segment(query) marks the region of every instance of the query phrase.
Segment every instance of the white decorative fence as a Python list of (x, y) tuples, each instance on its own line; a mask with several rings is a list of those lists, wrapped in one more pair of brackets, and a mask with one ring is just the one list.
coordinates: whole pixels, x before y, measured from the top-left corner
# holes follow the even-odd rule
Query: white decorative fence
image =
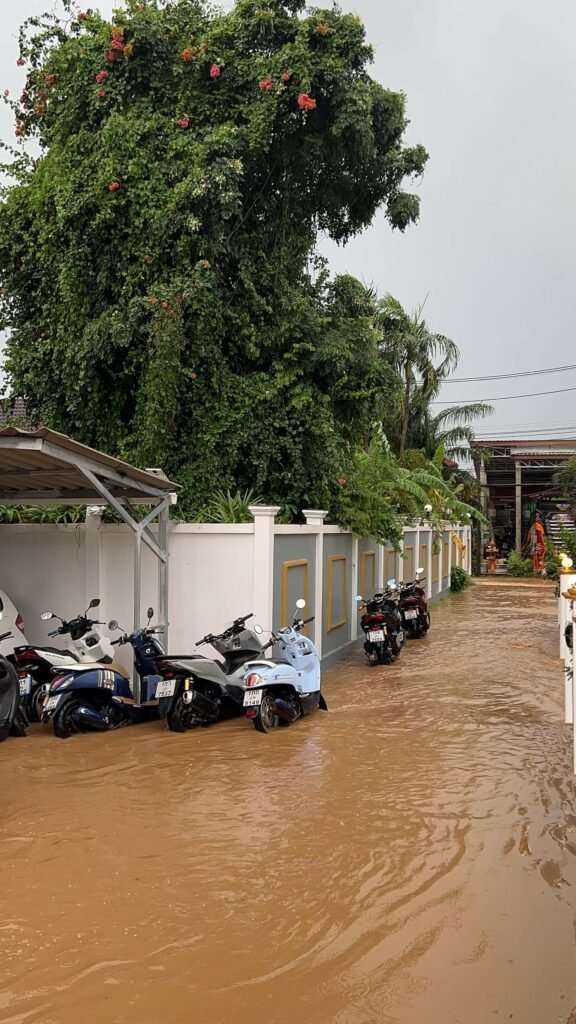
[[(383, 585), (389, 577), (412, 579), (419, 565), (424, 566), (429, 597), (437, 597), (449, 589), (452, 564), (471, 570), (471, 527), (444, 527), (436, 551), (430, 526), (423, 523), (406, 528), (400, 556), (391, 547), (355, 538), (351, 534), (325, 523), (325, 512), (307, 511), (304, 526), (282, 526), (275, 523), (278, 508), (253, 508), (254, 523), (244, 525), (203, 524), (173, 525), (170, 530), (169, 589), (169, 649), (183, 653), (192, 650), (194, 642), (208, 632), (217, 632), (238, 615), (252, 612), (266, 630), (285, 624), (298, 596), (307, 598), (307, 614), (316, 616), (309, 632), (324, 658), (335, 657), (358, 638), (357, 593), (369, 594)], [(39, 620), (40, 611), (50, 609), (66, 618), (83, 610), (93, 596), (101, 597), (101, 619), (117, 618), (123, 627), (131, 630), (133, 602), (132, 537), (126, 526), (102, 524), (90, 516), (87, 523), (76, 526), (32, 525), (0, 525), (0, 587), (10, 596), (23, 616), (28, 637), (32, 642), (46, 642), (46, 625)], [(155, 559), (145, 550), (142, 575), (142, 609), (157, 602), (157, 569)]]
[(576, 704), (576, 685), (574, 669), (574, 642), (571, 648), (566, 644), (565, 633), (567, 624), (572, 624), (575, 631), (574, 616), (576, 598), (564, 596), (572, 589), (576, 587), (576, 572), (561, 572), (559, 581), (560, 587), (560, 593), (558, 601), (559, 637), (560, 656), (564, 666), (565, 716), (565, 723), (573, 726), (574, 771), (576, 775), (576, 718), (574, 711)]

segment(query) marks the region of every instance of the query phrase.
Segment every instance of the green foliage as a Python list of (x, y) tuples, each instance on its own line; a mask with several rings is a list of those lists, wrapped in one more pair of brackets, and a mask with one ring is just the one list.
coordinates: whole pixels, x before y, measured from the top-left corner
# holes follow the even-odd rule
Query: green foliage
[(217, 491), (206, 507), (205, 522), (226, 523), (250, 523), (254, 521), (249, 506), (263, 504), (262, 500), (254, 491), (248, 490), (244, 492)]
[(75, 524), (85, 522), (86, 507), (63, 505), (45, 505), (43, 506), (0, 506), (0, 523), (55, 524)]
[(523, 559), (514, 552), (511, 552), (508, 558), (508, 562), (507, 571), (509, 575), (516, 577), (532, 577), (534, 574), (532, 560), (529, 558)]
[(573, 561), (574, 565), (576, 565), (576, 532), (564, 529), (561, 531), (561, 551), (569, 556)]
[(450, 587), (452, 593), (458, 593), (468, 589), (471, 585), (471, 577), (463, 568), (456, 566), (452, 566), (451, 570)]
[(389, 294), (378, 303), (376, 320), (380, 335), (380, 350), (382, 355), (395, 369), (402, 381), (402, 399), (390, 408), (384, 423), (395, 450), (401, 455), (407, 448), (422, 449), (431, 459), (440, 448), (456, 458), (468, 455), (467, 445), (473, 440), (473, 431), (470, 425), (472, 419), (490, 415), (494, 408), (484, 403), (473, 403), (461, 406), (453, 406), (434, 414), (432, 404), (438, 397), (443, 382), (458, 366), (460, 354), (456, 344), (444, 335), (431, 331), (423, 317), (424, 304), (410, 315), (395, 297)]
[(406, 520), (421, 519), (426, 505), (432, 505), (432, 510), (425, 518), (432, 524), (436, 537), (440, 535), (446, 521), (458, 522), (467, 520), (467, 516), (482, 518), (474, 508), (459, 500), (450, 485), (443, 479), (441, 471), (421, 453), (405, 453), (407, 465), (401, 464), (393, 455), (381, 428), (376, 428), (368, 449), (356, 448), (353, 453), (340, 480), (340, 497), (334, 508), (336, 521), (359, 536), (371, 536), (382, 542), (388, 541), (398, 545)]
[[(272, 503), (293, 508), (339, 506), (339, 469), (365, 441), (372, 418), (396, 397), (397, 379), (389, 363), (379, 358), (372, 310), (359, 284), (349, 277), (330, 282), (314, 247), (321, 232), (342, 243), (364, 229), (382, 208), (391, 226), (403, 230), (418, 218), (419, 200), (403, 187), (422, 173), (428, 156), (421, 146), (404, 147), (405, 97), (380, 86), (367, 74), (372, 55), (361, 20), (336, 8), (305, 11), (301, 0), (240, 0), (225, 14), (203, 0), (130, 1), (108, 22), (92, 9), (80, 20), (70, 0), (63, 0), (63, 15), (31, 19), (20, 34), (21, 59), (26, 61), (24, 94), (12, 104), (20, 141), (5, 172), (12, 177), (0, 209), (0, 327), (9, 331), (8, 368), (13, 392), (25, 398), (30, 416), (85, 442), (145, 465), (159, 465), (183, 486), (180, 514), (197, 517), (218, 485), (226, 491), (253, 489)], [(41, 147), (26, 156), (27, 139)]]

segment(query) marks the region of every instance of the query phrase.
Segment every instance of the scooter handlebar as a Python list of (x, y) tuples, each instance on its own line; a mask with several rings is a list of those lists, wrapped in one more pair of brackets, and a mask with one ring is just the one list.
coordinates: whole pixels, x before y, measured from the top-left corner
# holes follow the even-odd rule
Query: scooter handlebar
[(8, 632), (1, 634), (0, 635), (0, 642), (1, 642), (7, 639), (12, 638), (13, 634), (9, 631)]

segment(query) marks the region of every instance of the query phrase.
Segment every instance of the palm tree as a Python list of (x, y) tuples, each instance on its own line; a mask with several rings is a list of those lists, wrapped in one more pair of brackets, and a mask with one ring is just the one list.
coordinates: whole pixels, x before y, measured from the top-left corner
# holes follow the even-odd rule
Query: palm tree
[(395, 436), (397, 453), (401, 455), (407, 447), (424, 449), (431, 459), (440, 445), (444, 445), (447, 453), (459, 456), (466, 450), (465, 443), (470, 441), (473, 435), (470, 420), (490, 415), (494, 409), (483, 402), (447, 408), (435, 416), (431, 411), (431, 404), (437, 398), (443, 382), (458, 367), (460, 352), (455, 343), (444, 335), (430, 331), (423, 317), (424, 302), (411, 314), (407, 313), (399, 301), (388, 293), (377, 305), (376, 322), (380, 337), (379, 349), (382, 357), (392, 364), (402, 381), (402, 405), (393, 418), (391, 434)]

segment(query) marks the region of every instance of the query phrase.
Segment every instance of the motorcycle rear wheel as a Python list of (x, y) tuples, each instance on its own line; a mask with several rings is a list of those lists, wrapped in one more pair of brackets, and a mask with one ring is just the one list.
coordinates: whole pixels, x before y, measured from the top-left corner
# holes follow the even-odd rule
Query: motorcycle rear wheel
[(62, 707), (55, 715), (53, 721), (53, 728), (55, 736), (61, 739), (67, 739), (76, 734), (80, 731), (73, 720), (73, 713), (77, 711), (80, 707), (84, 706), (83, 702), (76, 700), (69, 700)]
[(275, 728), (279, 728), (280, 720), (275, 711), (275, 704), (273, 696), (269, 694), (264, 694), (257, 716), (253, 720), (254, 727), (257, 731), (267, 734)]
[(167, 716), (167, 722), (169, 730), (181, 734), (206, 724), (196, 713), (185, 701), (182, 693), (174, 703)]

